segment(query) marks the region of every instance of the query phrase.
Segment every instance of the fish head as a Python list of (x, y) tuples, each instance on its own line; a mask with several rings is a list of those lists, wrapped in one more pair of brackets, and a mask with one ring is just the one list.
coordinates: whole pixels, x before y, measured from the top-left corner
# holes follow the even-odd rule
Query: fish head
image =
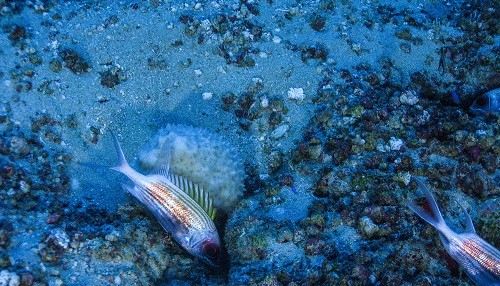
[(491, 99), (488, 93), (486, 93), (477, 97), (473, 103), (470, 108), (474, 113), (479, 114), (488, 112), (490, 110), (491, 100)]
[(477, 97), (473, 103), (470, 107), (471, 111), (476, 114), (482, 114), (490, 112), (496, 113), (500, 113), (500, 88), (496, 88)]
[(206, 233), (202, 236), (197, 239), (191, 239), (190, 242), (188, 251), (193, 255), (204, 262), (209, 265), (218, 267), (220, 263), (220, 260), (222, 252), (220, 241), (217, 231), (209, 232), (208, 236)]

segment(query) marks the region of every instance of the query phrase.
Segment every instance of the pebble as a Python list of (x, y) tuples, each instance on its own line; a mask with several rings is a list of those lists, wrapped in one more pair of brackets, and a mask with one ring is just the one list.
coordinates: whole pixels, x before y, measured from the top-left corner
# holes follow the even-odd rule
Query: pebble
[(391, 138), (389, 141), (390, 150), (395, 151), (399, 151), (401, 148), (403, 144), (403, 140), (398, 138), (392, 137)]
[(359, 221), (359, 225), (362, 235), (368, 238), (370, 238), (379, 231), (379, 227), (368, 217), (366, 216), (362, 216)]
[(50, 237), (54, 238), (56, 243), (63, 248), (66, 249), (68, 248), (70, 240), (69, 237), (65, 231), (61, 229), (54, 229), (51, 233)]
[(26, 140), (20, 137), (13, 136), (10, 141), (10, 151), (19, 155), (23, 156), (29, 153), (30, 149), (29, 150), (29, 146)]
[(203, 100), (208, 100), (212, 99), (213, 95), (213, 93), (209, 92), (204, 92), (202, 95)]
[(25, 181), (24, 180), (19, 182), (19, 187), (22, 192), (26, 194), (26, 193), (30, 192), (31, 188), (29, 184)]
[(289, 125), (285, 124), (281, 124), (283, 125), (280, 125), (273, 130), (270, 136), (274, 139), (278, 139), (284, 136), (284, 135), (289, 129)]
[(106, 235), (105, 238), (108, 241), (113, 242), (118, 241), (119, 236), (120, 236), (119, 232), (115, 231), (110, 232), (112, 233)]
[(304, 88), (290, 88), (288, 91), (288, 98), (294, 100), (301, 101), (305, 99), (305, 95), (303, 89)]
[(7, 271), (8, 270), (2, 270), (0, 273), (0, 285), (5, 286), (16, 286), (20, 285), (20, 278), (16, 273)]
[(269, 100), (268, 98), (264, 96), (264, 97), (261, 98), (260, 104), (262, 108), (267, 108), (269, 105)]
[(282, 40), (279, 36), (274, 36), (272, 39), (273, 43), (278, 44), (280, 44)]
[(419, 99), (416, 95), (414, 91), (407, 91), (402, 94), (401, 95), (399, 99), (402, 104), (411, 105), (415, 105), (417, 102), (418, 104)]

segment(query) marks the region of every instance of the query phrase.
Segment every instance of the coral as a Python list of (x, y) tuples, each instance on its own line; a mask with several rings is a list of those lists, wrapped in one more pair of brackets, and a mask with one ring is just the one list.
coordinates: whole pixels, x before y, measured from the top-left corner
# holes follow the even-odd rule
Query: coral
[[(224, 141), (222, 137), (200, 128), (181, 125), (168, 125), (161, 129), (139, 153), (139, 162), (142, 167), (149, 170), (160, 168), (170, 161), (170, 172), (186, 177), (209, 191), (214, 201), (215, 206), (229, 213), (242, 196), (244, 189), (243, 182), (245, 177), (243, 164), (237, 150)], [(170, 154), (171, 158), (166, 158)]]
[(7, 271), (8, 270), (2, 270), (0, 273), (0, 286), (16, 286), (20, 285), (20, 280), (19, 276), (15, 273)]

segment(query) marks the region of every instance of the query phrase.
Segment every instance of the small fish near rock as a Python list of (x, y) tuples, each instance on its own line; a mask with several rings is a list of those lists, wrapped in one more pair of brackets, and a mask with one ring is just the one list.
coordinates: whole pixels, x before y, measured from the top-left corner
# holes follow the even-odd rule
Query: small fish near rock
[(191, 254), (207, 264), (213, 266), (219, 266), (221, 250), (219, 235), (213, 221), (215, 210), (212, 199), (204, 189), (183, 177), (170, 173), (168, 162), (154, 174), (144, 175), (136, 171), (127, 163), (117, 137), (112, 133), (114, 144), (119, 160), (119, 164), (111, 169), (126, 175), (135, 185), (123, 187), (146, 206), (153, 214), (167, 232), (186, 250)]
[(471, 111), (476, 114), (484, 114), (489, 112), (500, 113), (500, 88), (496, 88), (477, 97), (473, 103), (470, 107)]
[(464, 270), (469, 277), (476, 285), (483, 286), (500, 286), (500, 251), (477, 235), (470, 217), (468, 213), (462, 208), (465, 214), (466, 220), (466, 228), (464, 232), (460, 233), (456, 233), (446, 224), (437, 204), (431, 193), (421, 181), (416, 180), (419, 188), (424, 194), (430, 211), (428, 211), (422, 207), (418, 206), (412, 201), (408, 201), (408, 206), (418, 215), (438, 230), (440, 239), (447, 252)]

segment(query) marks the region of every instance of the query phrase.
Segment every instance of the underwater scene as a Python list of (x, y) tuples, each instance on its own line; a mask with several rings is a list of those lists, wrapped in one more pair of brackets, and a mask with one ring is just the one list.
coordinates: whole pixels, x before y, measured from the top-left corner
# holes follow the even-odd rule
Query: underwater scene
[(300, 286), (305, 285), (500, 285), (500, 2), (493, 0), (149, 0), (123, 1), (0, 0), (0, 286), (125, 285), (157, 285), (161, 286), (222, 285)]

